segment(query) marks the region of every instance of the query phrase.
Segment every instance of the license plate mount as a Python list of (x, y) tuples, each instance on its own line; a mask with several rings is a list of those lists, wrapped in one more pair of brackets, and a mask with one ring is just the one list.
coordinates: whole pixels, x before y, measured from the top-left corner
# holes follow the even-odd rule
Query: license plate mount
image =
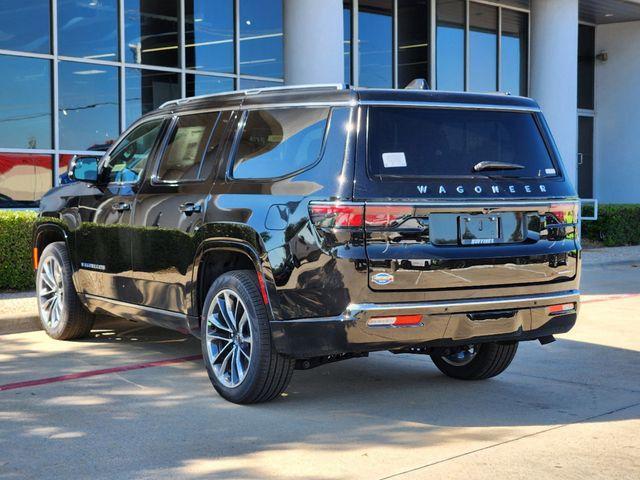
[(459, 240), (462, 245), (483, 245), (500, 243), (500, 217), (497, 215), (463, 215), (458, 217), (458, 224)]

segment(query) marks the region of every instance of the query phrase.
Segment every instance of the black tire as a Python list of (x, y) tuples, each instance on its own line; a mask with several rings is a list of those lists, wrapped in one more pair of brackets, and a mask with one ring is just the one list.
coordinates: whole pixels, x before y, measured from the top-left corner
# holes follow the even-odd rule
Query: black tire
[(505, 370), (510, 364), (515, 356), (519, 342), (513, 342), (511, 343), (487, 343), (473, 346), (477, 349), (475, 356), (470, 361), (456, 365), (455, 362), (447, 361), (446, 357), (439, 355), (431, 355), (432, 360), (441, 372), (450, 377), (465, 380), (482, 380), (497, 376)]
[[(77, 295), (72, 279), (72, 268), (65, 242), (55, 242), (48, 245), (41, 254), (36, 275), (36, 290), (40, 321), (43, 328), (50, 337), (60, 340), (71, 340), (86, 337), (90, 332), (94, 324), (95, 316), (85, 309)], [(42, 271), (56, 264), (60, 266), (61, 279), (58, 284), (61, 292), (57, 301), (61, 306), (60, 310), (55, 322), (48, 321), (47, 311), (42, 306), (54, 295), (46, 293), (43, 277), (47, 274)]]
[[(268, 315), (259, 288), (255, 271), (233, 271), (221, 275), (210, 287), (203, 306), (201, 321), (201, 340), (204, 363), (213, 386), (222, 397), (231, 402), (239, 404), (249, 404), (269, 401), (279, 396), (288, 385), (294, 370), (295, 361), (278, 353), (273, 347)], [(223, 380), (228, 380), (226, 375), (222, 381), (213, 370), (212, 358), (216, 352), (210, 354), (211, 342), (207, 340), (207, 330), (224, 333), (208, 323), (206, 318), (212, 307), (212, 303), (219, 293), (229, 290), (236, 294), (245, 306), (251, 330), (250, 362), (244, 377), (239, 384), (231, 387), (224, 384)], [(220, 354), (224, 348), (215, 347)], [(229, 337), (234, 337), (233, 333), (228, 333)], [(218, 375), (222, 366), (218, 365)], [(233, 373), (229, 375), (233, 380)]]

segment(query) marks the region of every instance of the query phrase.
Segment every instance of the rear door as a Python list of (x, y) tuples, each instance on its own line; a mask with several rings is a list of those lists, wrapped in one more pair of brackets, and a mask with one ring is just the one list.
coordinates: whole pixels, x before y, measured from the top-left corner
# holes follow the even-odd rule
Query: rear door
[(365, 203), (366, 248), (369, 267), (369, 287), (374, 290), (445, 290), (539, 284), (573, 279), (578, 271), (575, 233), (576, 203), (566, 198), (574, 195), (572, 188), (565, 180), (543, 120), (536, 112), (390, 106), (361, 109), (362, 124), (366, 125), (367, 139), (359, 138), (354, 201)]

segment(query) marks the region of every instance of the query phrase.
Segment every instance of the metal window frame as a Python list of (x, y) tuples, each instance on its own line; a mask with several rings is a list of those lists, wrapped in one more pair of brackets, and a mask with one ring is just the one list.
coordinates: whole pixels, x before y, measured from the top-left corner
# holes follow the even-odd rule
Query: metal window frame
[(127, 129), (126, 106), (126, 73), (128, 68), (133, 68), (160, 72), (177, 73), (180, 78), (180, 98), (186, 98), (186, 85), (187, 75), (197, 75), (230, 78), (234, 80), (233, 89), (238, 90), (240, 79), (285, 83), (283, 76), (278, 78), (250, 75), (241, 75), (239, 67), (240, 59), (240, 0), (232, 0), (234, 11), (234, 31), (233, 35), (234, 51), (234, 73), (196, 70), (186, 68), (186, 27), (185, 0), (176, 0), (178, 8), (178, 46), (179, 67), (166, 67), (126, 62), (125, 13), (125, 0), (117, 0), (117, 18), (115, 27), (118, 40), (116, 61), (110, 60), (85, 58), (60, 55), (58, 45), (58, 0), (49, 0), (48, 8), (50, 32), (50, 52), (46, 54), (14, 50), (0, 49), (0, 56), (4, 55), (49, 60), (51, 76), (50, 92), (51, 98), (52, 129), (51, 148), (46, 149), (11, 148), (0, 146), (0, 153), (37, 154), (52, 155), (52, 186), (59, 186), (60, 162), (61, 155), (73, 154), (99, 156), (106, 152), (60, 149), (59, 97), (60, 92), (59, 77), (59, 65), (61, 61), (70, 61), (80, 63), (117, 67), (118, 73), (118, 112), (119, 134), (124, 133)]

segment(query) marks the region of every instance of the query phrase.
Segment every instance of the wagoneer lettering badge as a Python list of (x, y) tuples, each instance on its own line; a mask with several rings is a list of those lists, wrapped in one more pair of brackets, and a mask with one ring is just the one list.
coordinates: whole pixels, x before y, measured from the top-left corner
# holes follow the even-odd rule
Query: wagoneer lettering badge
[[(529, 185), (524, 185), (520, 187), (516, 187), (515, 185), (502, 186), (496, 185), (490, 185), (491, 192), (495, 194), (504, 193), (516, 194), (523, 193), (527, 194), (536, 193), (547, 193), (547, 188), (543, 183), (535, 186)], [(423, 195), (425, 194), (438, 193), (439, 195), (443, 195), (447, 194), (447, 186), (443, 185), (429, 186), (431, 185), (418, 185), (417, 188), (418, 192)], [(475, 185), (468, 189), (479, 195), (483, 193), (483, 187), (479, 185)], [(458, 185), (453, 189), (458, 194), (465, 194), (467, 191), (464, 185)]]

